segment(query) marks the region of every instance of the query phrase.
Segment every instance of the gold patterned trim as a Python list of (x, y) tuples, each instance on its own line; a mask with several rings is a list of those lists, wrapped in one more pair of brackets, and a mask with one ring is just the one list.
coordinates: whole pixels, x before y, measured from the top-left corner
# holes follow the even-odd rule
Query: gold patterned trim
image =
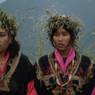
[[(66, 82), (58, 86), (61, 86), (62, 88), (68, 84), (76, 73), (79, 67), (81, 60), (81, 55), (76, 62), (73, 63), (77, 63), (76, 64), (73, 69), (72, 72), (70, 72), (69, 78), (71, 79)], [(54, 61), (51, 55), (48, 56), (48, 57), (50, 68), (51, 66), (51, 69), (53, 72), (55, 76), (57, 81), (59, 81), (58, 72), (59, 71), (55, 70), (57, 68), (54, 68), (53, 64), (54, 66)], [(64, 75), (64, 74), (63, 73), (63, 75)]]
[(0, 82), (0, 91), (5, 91), (9, 92), (10, 91), (10, 87), (9, 89), (8, 85), (12, 76), (14, 72), (15, 71), (20, 59), (21, 53), (20, 51), (19, 54), (19, 55), (15, 57), (10, 67), (10, 70), (8, 72), (4, 77), (4, 79), (1, 79)]

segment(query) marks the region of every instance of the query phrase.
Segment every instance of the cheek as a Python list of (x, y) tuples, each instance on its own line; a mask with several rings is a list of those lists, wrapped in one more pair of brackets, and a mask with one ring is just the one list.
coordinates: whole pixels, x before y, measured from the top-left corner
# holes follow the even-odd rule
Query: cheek
[(57, 37), (53, 37), (52, 42), (53, 40), (53, 44), (57, 44), (59, 42)]
[(71, 43), (71, 37), (69, 36), (67, 36), (63, 38), (63, 43), (66, 45), (70, 45)]
[(54, 36), (53, 39), (53, 44), (62, 43), (65, 45), (71, 44), (71, 36), (69, 35), (65, 36), (64, 36), (60, 38), (61, 37), (58, 37)]
[(52, 38), (53, 43), (54, 42), (58, 39), (54, 36), (53, 38)]
[(2, 44), (4, 48), (7, 48), (11, 42), (12, 41), (8, 38), (10, 37), (6, 37), (2, 39)]

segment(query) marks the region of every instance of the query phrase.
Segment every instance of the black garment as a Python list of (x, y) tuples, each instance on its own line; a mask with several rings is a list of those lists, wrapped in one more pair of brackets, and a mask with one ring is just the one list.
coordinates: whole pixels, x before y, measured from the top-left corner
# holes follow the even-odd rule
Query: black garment
[[(77, 92), (75, 89), (76, 94), (73, 95), (91, 95), (92, 90), (95, 84), (95, 68), (93, 68), (93, 71), (94, 77), (88, 80), (85, 81), (88, 81), (87, 84), (84, 85), (81, 90), (82, 90), (82, 94), (81, 92)], [(91, 60), (86, 56), (83, 55), (81, 59), (81, 61), (79, 65), (78, 70), (76, 74), (76, 75), (82, 71), (80, 70), (84, 71), (81, 73), (84, 75), (81, 76), (80, 74), (80, 77), (85, 76), (86, 77), (87, 76), (87, 72), (91, 64)], [(46, 86), (45, 87), (45, 83), (43, 83), (43, 80), (42, 82), (39, 78), (36, 82), (36, 86), (38, 93), (38, 95), (54, 95), (56, 94), (52, 94), (52, 91), (54, 87), (52, 87), (52, 88), (48, 90)], [(40, 69), (43, 73), (43, 76), (48, 75), (50, 75), (50, 73), (48, 73), (50, 69), (49, 61), (48, 60), (48, 56), (46, 55), (44, 56), (43, 56), (39, 59), (39, 63)], [(78, 85), (79, 81), (75, 80), (77, 81), (73, 81), (75, 85), (76, 84), (78, 88)], [(38, 69), (37, 65), (36, 67), (35, 65), (36, 69)], [(61, 94), (64, 95), (66, 94)], [(39, 71), (38, 73), (40, 73)]]
[(15, 71), (12, 76), (10, 80), (9, 86), (10, 90), (10, 92), (4, 92), (0, 91), (0, 95), (26, 95), (27, 89), (27, 85), (33, 78), (34, 80), (35, 75), (34, 71), (34, 67), (33, 66), (25, 55), (22, 54), (18, 65), (17, 66)]

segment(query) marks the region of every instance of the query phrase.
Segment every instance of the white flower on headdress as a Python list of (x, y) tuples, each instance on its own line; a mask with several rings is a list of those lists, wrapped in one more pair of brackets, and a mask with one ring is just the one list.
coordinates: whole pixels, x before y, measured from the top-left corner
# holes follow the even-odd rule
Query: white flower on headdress
[(11, 35), (15, 35), (15, 31), (11, 31), (13, 30), (10, 31)]
[(62, 17), (66, 17), (67, 16), (63, 14)]

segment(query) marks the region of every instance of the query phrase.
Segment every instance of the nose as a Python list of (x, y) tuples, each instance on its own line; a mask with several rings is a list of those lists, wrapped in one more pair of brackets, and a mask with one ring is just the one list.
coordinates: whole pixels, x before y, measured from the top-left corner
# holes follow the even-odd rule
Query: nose
[(1, 36), (0, 38), (0, 42), (2, 40)]
[(58, 38), (59, 41), (62, 41), (63, 40), (63, 36), (61, 34)]

